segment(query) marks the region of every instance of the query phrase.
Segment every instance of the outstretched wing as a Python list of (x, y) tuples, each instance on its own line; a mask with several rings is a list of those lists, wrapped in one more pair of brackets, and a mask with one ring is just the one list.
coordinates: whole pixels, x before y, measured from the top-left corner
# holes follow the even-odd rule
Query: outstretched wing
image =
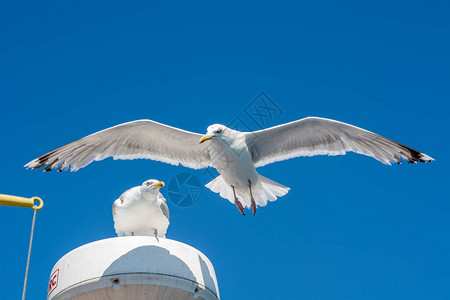
[(176, 165), (182, 164), (184, 166), (196, 169), (208, 167), (210, 163), (210, 158), (205, 146), (199, 143), (201, 135), (165, 125), (151, 120), (137, 120), (112, 127), (98, 132), (61, 147), (29, 162), (25, 167), (35, 169), (46, 166), (45, 171), (49, 171), (56, 168), (60, 171), (71, 167), (71, 171), (76, 171), (95, 161), (99, 161), (109, 157), (116, 159), (150, 159)]
[(391, 162), (401, 163), (401, 159), (407, 160), (411, 163), (419, 162), (433, 161), (434, 159), (427, 155), (404, 145), (376, 134), (352, 125), (329, 119), (314, 117), (309, 117), (300, 120), (266, 129), (258, 131), (246, 133), (246, 142), (252, 155), (253, 161), (256, 167), (263, 166), (275, 162), (301, 156), (330, 155), (342, 155), (350, 151), (370, 156), (390, 166)]

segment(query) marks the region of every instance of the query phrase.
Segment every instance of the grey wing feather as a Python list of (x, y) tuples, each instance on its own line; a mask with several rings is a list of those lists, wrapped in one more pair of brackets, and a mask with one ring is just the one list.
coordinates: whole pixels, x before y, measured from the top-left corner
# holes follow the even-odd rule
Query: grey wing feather
[(371, 132), (349, 124), (329, 119), (314, 117), (309, 117), (300, 120), (266, 129), (258, 131), (246, 133), (246, 142), (256, 167), (262, 166), (275, 162), (301, 156), (330, 155), (342, 155), (349, 151), (370, 156), (389, 166), (391, 162), (400, 163), (402, 158), (411, 163), (433, 161), (434, 159), (427, 155), (409, 147)]
[(159, 193), (158, 197), (162, 200), (160, 206), (161, 209), (163, 213), (167, 218), (168, 220), (170, 217), (169, 210), (168, 206), (166, 202), (166, 199), (161, 195), (163, 194)]
[(94, 161), (99, 161), (109, 157), (116, 159), (150, 159), (176, 165), (181, 164), (187, 167), (198, 169), (210, 166), (210, 158), (206, 147), (198, 143), (201, 135), (169, 126), (150, 120), (139, 120), (118, 125), (95, 133), (52, 151), (26, 164), (25, 167), (34, 169), (45, 167), (45, 172), (56, 168), (60, 171), (71, 168), (72, 172), (84, 167)]

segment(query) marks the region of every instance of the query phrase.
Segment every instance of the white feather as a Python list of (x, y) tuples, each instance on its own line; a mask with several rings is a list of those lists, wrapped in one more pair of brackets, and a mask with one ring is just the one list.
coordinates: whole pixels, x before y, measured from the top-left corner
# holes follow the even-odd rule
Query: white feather
[[(252, 183), (252, 194), (257, 205), (260, 206), (266, 206), (269, 201), (275, 201), (279, 197), (283, 196), (288, 193), (290, 189), (263, 176), (259, 175), (258, 180), (254, 183)], [(228, 200), (232, 203), (235, 203), (232, 187), (223, 179), (222, 175), (220, 175), (214, 179), (205, 186), (214, 192), (219, 194), (223, 198)], [(236, 187), (236, 195), (245, 208), (250, 208), (251, 204), (249, 187), (247, 186)]]

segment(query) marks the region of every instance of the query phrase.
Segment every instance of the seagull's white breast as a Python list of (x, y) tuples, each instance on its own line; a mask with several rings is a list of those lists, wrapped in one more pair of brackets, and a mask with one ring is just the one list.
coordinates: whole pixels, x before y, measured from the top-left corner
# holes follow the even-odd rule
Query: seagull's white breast
[(248, 179), (255, 183), (258, 179), (258, 174), (254, 166), (251, 155), (247, 147), (245, 140), (245, 136), (239, 132), (235, 131), (225, 138), (212, 140), (209, 147), (209, 151), (212, 164), (222, 176), (227, 183), (236, 187), (247, 186), (249, 185)]

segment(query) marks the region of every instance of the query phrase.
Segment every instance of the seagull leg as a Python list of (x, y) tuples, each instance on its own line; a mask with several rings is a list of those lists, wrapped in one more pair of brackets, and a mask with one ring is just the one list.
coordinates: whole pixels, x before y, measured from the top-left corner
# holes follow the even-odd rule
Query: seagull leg
[(238, 209), (241, 213), (241, 214), (245, 216), (245, 215), (242, 203), (239, 201), (236, 195), (235, 191), (235, 187), (234, 186), (230, 186), (232, 187), (235, 200), (235, 203)]
[(257, 210), (257, 206), (253, 197), (252, 192), (251, 185), (251, 181), (249, 180), (248, 179), (249, 183), (249, 188), (251, 200), (251, 203), (253, 215), (255, 215)]
[(154, 230), (154, 235), (157, 241), (159, 242), (158, 236), (158, 232), (156, 228)]

